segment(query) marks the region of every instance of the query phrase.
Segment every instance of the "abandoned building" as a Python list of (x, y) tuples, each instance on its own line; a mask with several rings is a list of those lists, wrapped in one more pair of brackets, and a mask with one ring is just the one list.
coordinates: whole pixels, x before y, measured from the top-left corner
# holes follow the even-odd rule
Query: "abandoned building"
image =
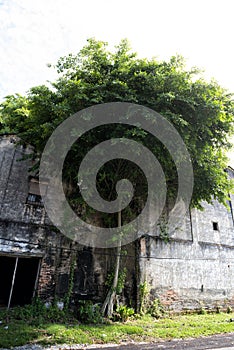
[[(103, 300), (106, 288), (105, 281), (107, 275), (111, 270), (115, 257), (112, 250), (86, 247), (70, 240), (52, 226), (47, 216), (42, 202), (37, 179), (28, 175), (29, 159), (22, 160), (22, 156), (27, 155), (30, 150), (21, 146), (16, 147), (14, 137), (10, 135), (1, 135), (0, 140), (0, 280), (0, 306), (24, 305), (31, 302), (33, 296), (37, 294), (44, 300), (49, 301), (56, 297), (61, 300), (68, 290), (71, 272), (74, 268), (74, 282), (73, 293), (74, 299), (91, 299), (95, 301)], [(176, 310), (200, 308), (201, 303), (209, 307), (234, 305), (234, 221), (233, 214), (234, 196), (231, 196), (228, 209), (214, 200), (213, 205), (203, 203), (205, 210), (201, 211), (193, 208), (184, 221), (184, 226), (174, 235), (168, 244), (159, 238), (144, 235), (135, 242), (127, 246), (127, 255), (122, 256), (122, 266), (127, 267), (127, 278), (124, 292), (126, 301), (135, 307), (139, 301), (138, 293), (139, 285), (145, 281), (150, 285), (152, 295), (160, 299), (164, 305)], [(228, 168), (229, 176), (234, 177), (234, 170)]]

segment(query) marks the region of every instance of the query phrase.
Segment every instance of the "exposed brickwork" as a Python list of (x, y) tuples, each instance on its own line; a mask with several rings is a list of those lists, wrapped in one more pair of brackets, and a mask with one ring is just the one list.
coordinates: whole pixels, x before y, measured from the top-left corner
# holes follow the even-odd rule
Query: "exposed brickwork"
[[(84, 247), (72, 241), (53, 228), (47, 216), (43, 205), (28, 203), (27, 200), (29, 188), (29, 177), (28, 170), (30, 166), (30, 161), (26, 160), (22, 161), (22, 157), (30, 153), (32, 149), (19, 146), (15, 147), (15, 140), (14, 136), (0, 136), (0, 255), (10, 256), (37, 257), (40, 259), (40, 273), (38, 277), (37, 290), (39, 296), (45, 300), (50, 301), (56, 296), (58, 298), (63, 298), (67, 292), (69, 284), (69, 279), (72, 263), (74, 266), (74, 298), (91, 298), (97, 301), (102, 300), (106, 292), (105, 280), (107, 275), (113, 268), (115, 259), (114, 250), (94, 249)], [(122, 259), (124, 265), (128, 270), (128, 282), (126, 288), (126, 295), (129, 300), (133, 298), (132, 291), (132, 285), (135, 284), (134, 280), (135, 258), (130, 246), (128, 248), (130, 256), (132, 253), (134, 258)]]
[(178, 294), (173, 290), (169, 290), (167, 291), (163, 294), (160, 297), (161, 302), (164, 306), (169, 307), (175, 303), (179, 298), (178, 299)]

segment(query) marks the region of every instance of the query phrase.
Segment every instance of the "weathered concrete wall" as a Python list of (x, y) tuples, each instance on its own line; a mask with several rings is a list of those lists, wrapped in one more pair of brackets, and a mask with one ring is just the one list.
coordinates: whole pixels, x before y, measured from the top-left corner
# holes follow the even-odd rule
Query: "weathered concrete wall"
[[(21, 146), (15, 146), (14, 136), (1, 136), (0, 141), (0, 222), (0, 254), (11, 256), (32, 257), (38, 257), (42, 258), (38, 287), (39, 294), (46, 299), (52, 299), (56, 293), (61, 296), (67, 288), (59, 288), (59, 275), (65, 275), (69, 276), (70, 270), (70, 263), (73, 258), (73, 249), (74, 244), (68, 239), (64, 237), (59, 233), (51, 228), (43, 206), (36, 204), (28, 204), (27, 201), (29, 187), (28, 178), (28, 171), (30, 164), (30, 160), (21, 160), (25, 155), (29, 154), (30, 149), (26, 149)], [(76, 251), (82, 248), (76, 244)]]
[[(64, 297), (68, 289), (71, 267), (74, 263), (74, 297), (77, 298), (93, 299), (99, 301), (103, 298), (106, 288), (105, 281), (107, 274), (113, 270), (115, 258), (114, 251), (99, 249), (94, 249), (86, 248), (72, 241), (53, 228), (47, 216), (43, 205), (39, 204), (31, 204), (27, 203), (28, 192), (29, 192), (28, 170), (31, 164), (29, 159), (22, 160), (23, 157), (31, 152), (30, 148), (25, 148), (21, 146), (16, 147), (14, 136), (0, 136), (0, 255), (8, 256), (37, 257), (41, 259), (40, 272), (38, 284), (38, 293), (43, 299), (52, 300), (55, 295), (60, 298)], [(128, 247), (129, 255), (128, 259), (123, 257), (123, 264), (128, 267), (128, 284), (126, 288), (126, 295), (129, 299), (132, 298), (132, 285), (134, 284), (135, 256), (131, 250), (135, 248)]]
[[(140, 259), (141, 281), (147, 280), (152, 288), (151, 292), (154, 297), (159, 297), (165, 305), (172, 309), (178, 310), (199, 308), (203, 304), (210, 308), (219, 305), (225, 306), (226, 305), (234, 304), (234, 225), (232, 212), (216, 201), (211, 205), (203, 202), (204, 212), (194, 209), (191, 213), (190, 228), (183, 226), (181, 230), (181, 237), (177, 232), (177, 236), (172, 238), (170, 243), (166, 243), (158, 238), (148, 237), (142, 239), (140, 250)], [(218, 230), (214, 230), (213, 222), (218, 223)], [(191, 235), (191, 239), (185, 239)], [(188, 229), (187, 233), (182, 231)]]
[[(194, 238), (200, 242), (205, 242), (217, 244), (228, 245), (234, 247), (234, 232), (233, 219), (231, 211), (227, 209), (222, 205), (216, 201), (213, 201), (213, 204), (202, 203), (205, 211), (193, 210), (192, 215), (192, 221)], [(218, 223), (218, 230), (213, 230), (213, 223)], [(227, 203), (229, 206), (230, 208), (230, 203)]]

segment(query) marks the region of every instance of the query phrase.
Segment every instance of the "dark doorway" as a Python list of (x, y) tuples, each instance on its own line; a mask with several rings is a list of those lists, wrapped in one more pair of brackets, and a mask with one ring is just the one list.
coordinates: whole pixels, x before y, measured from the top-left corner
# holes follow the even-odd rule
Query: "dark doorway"
[(9, 297), (12, 283), (12, 279), (15, 266), (15, 258), (11, 257), (0, 256), (0, 306), (7, 306), (8, 304)]
[(77, 270), (75, 274), (75, 282), (74, 280), (75, 287), (76, 292), (77, 290), (77, 295), (79, 299), (90, 299), (96, 293), (97, 289), (95, 285), (93, 270), (93, 254), (91, 249), (89, 248), (84, 248), (83, 251), (79, 251), (78, 253), (77, 266)]
[[(21, 305), (20, 306), (31, 303), (37, 278), (40, 259), (38, 258), (26, 258), (18, 257), (17, 265), (16, 263), (17, 257), (12, 257), (0, 256), (0, 277), (1, 281), (0, 288), (0, 305), (7, 306), (9, 301), (11, 287), (13, 282), (12, 296), (11, 301), (11, 306)], [(13, 279), (14, 271), (15, 269), (15, 279)]]

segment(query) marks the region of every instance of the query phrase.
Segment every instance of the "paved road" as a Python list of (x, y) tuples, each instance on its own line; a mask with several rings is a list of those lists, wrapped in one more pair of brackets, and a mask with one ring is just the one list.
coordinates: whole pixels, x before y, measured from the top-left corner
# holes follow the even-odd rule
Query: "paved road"
[(91, 349), (100, 350), (203, 350), (207, 349), (212, 350), (234, 350), (234, 333), (223, 335), (217, 335), (209, 337), (204, 337), (196, 339), (164, 341), (152, 344), (134, 344), (117, 346), (101, 347), (88, 347), (83, 349), (87, 350)]

